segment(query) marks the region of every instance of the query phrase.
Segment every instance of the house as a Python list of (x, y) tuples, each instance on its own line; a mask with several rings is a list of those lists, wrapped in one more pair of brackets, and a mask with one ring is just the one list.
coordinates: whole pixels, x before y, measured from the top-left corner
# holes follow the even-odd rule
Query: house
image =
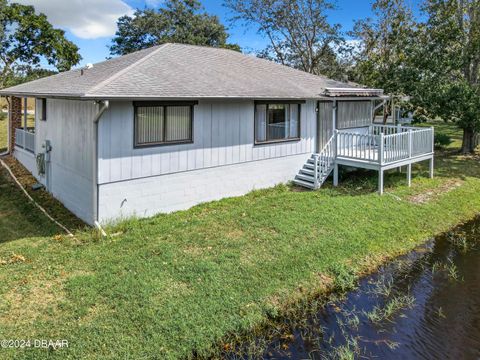
[[(379, 191), (383, 192), (383, 172), (389, 168), (407, 166), (409, 176), (412, 162), (429, 160), (433, 171), (433, 130), (428, 128), (399, 127), (373, 124), (375, 110), (386, 99), (382, 91), (339, 82), (226, 49), (174, 44), (165, 44), (89, 66), (1, 90), (0, 95), (10, 97), (10, 137), (12, 154), (57, 198), (69, 209), (87, 223), (106, 222), (124, 217), (137, 216), (141, 217), (188, 208), (202, 202), (244, 194), (254, 189), (264, 188), (294, 180), (299, 185), (317, 189), (330, 173), (334, 171), (334, 183), (338, 183), (338, 165), (344, 165), (374, 169), (379, 172)], [(27, 127), (26, 114), (21, 113), (22, 98), (36, 98), (35, 127)]]

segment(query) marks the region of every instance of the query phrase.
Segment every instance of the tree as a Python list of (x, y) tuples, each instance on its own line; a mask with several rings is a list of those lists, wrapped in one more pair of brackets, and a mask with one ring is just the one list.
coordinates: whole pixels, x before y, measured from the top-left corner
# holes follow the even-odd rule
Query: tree
[(411, 9), (406, 6), (404, 0), (377, 0), (373, 6), (375, 21), (367, 19), (357, 22), (352, 33), (362, 43), (362, 48), (353, 60), (354, 65), (351, 72), (355, 81), (371, 86), (385, 89), (388, 93), (409, 95), (411, 100), (408, 105), (424, 118), (434, 118), (439, 117), (447, 121), (454, 121), (463, 131), (462, 152), (470, 152), (474, 150), (480, 129), (480, 0), (424, 0), (422, 21), (415, 19)]
[(353, 67), (350, 74), (354, 81), (371, 87), (384, 89), (386, 93), (397, 94), (411, 93), (412, 85), (416, 80), (417, 72), (410, 62), (410, 56), (416, 46), (417, 28), (411, 8), (402, 0), (378, 0), (373, 3), (372, 8), (375, 19), (356, 20), (351, 36), (360, 41), (360, 49), (353, 56)]
[(77, 46), (65, 38), (64, 31), (53, 28), (44, 14), (35, 14), (34, 6), (26, 6), (13, 3), (8, 3), (4, 0), (0, 0), (0, 88), (4, 87), (29, 66), (31, 72), (34, 68), (39, 67), (42, 59), (60, 71), (68, 70), (81, 60)]
[(17, 66), (16, 66), (14, 71), (10, 73), (10, 75), (5, 79), (4, 86), (9, 87), (17, 85), (22, 83), (32, 81), (44, 77), (53, 75), (58, 73), (57, 71), (46, 69), (39, 67), (33, 67), (27, 64), (22, 64)]
[(220, 22), (218, 17), (202, 12), (203, 8), (197, 0), (167, 0), (162, 7), (156, 10), (152, 9), (136, 10), (133, 16), (122, 16), (117, 23), (118, 29), (110, 47), (111, 55), (122, 55), (163, 43), (170, 42), (218, 47), (225, 47), (240, 51), (239, 45), (226, 44), (228, 35), (224, 26)]
[(477, 144), (478, 134), (480, 130), (480, 0), (425, 0), (424, 9), (428, 19), (422, 26), (421, 46), (416, 57), (417, 65), (421, 70), (420, 86), (420, 98), (431, 113), (444, 119), (454, 121), (463, 130), (462, 153), (473, 152)]
[(334, 8), (334, 3), (329, 0), (225, 0), (225, 5), (234, 12), (232, 22), (242, 22), (247, 25), (253, 25), (257, 27), (259, 33), (269, 40), (269, 46), (261, 52), (260, 56), (272, 59), (282, 64), (294, 67), (313, 74), (321, 74), (336, 78), (340, 78), (343, 71), (339, 71), (341, 64), (338, 60), (337, 54), (345, 49), (345, 43), (340, 31), (340, 25), (331, 25), (327, 20), (326, 12)]
[[(406, 4), (405, 0), (377, 0), (372, 4), (373, 19), (369, 18), (355, 21), (353, 30), (348, 34), (360, 42), (357, 51), (352, 52), (351, 67), (349, 71), (349, 77), (354, 81), (375, 88), (382, 88), (388, 94), (395, 96), (410, 94), (416, 90), (418, 71), (411, 63), (411, 56), (415, 51), (417, 44), (415, 39), (418, 35), (418, 27), (415, 21), (412, 9)], [(383, 117), (386, 122), (392, 106), (383, 107)], [(409, 108), (413, 108), (412, 104), (403, 104)]]

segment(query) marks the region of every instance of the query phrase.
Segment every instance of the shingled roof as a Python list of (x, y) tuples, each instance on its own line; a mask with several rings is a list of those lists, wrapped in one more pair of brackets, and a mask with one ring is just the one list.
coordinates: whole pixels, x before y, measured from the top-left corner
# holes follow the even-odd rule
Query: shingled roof
[[(347, 89), (362, 89), (357, 86), (340, 82), (321, 76), (317, 76), (277, 64), (273, 62), (226, 49), (167, 43), (99, 63), (88, 69), (76, 69), (1, 90), (0, 95), (97, 99), (208, 99), (226, 98), (237, 99), (293, 99), (316, 98), (328, 96), (326, 89), (340, 88), (344, 94)], [(362, 96), (378, 96), (378, 90), (370, 94), (368, 89), (364, 89)]]

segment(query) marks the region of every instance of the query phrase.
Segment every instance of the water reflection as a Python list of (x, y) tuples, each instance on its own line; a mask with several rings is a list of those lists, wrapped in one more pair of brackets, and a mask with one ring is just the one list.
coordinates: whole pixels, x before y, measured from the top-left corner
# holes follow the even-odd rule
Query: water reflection
[(328, 303), (322, 310), (297, 325), (291, 334), (284, 334), (271, 343), (261, 357), (268, 359), (378, 358), (383, 359), (480, 359), (480, 217), (430, 242), (420, 249), (384, 267), (376, 274), (362, 280), (357, 290), (350, 293), (342, 300)]

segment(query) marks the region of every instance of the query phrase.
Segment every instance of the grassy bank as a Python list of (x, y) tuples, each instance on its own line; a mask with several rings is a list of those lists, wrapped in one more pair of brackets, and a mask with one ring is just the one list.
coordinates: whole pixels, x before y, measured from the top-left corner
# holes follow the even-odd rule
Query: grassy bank
[(277, 316), (294, 303), (319, 293), (346, 275), (365, 273), (387, 259), (410, 250), (425, 239), (472, 217), (480, 211), (480, 169), (478, 157), (462, 157), (449, 153), (436, 159), (436, 178), (426, 179), (427, 168), (416, 166), (412, 188), (405, 187), (405, 175), (390, 171), (386, 178), (386, 194), (380, 197), (375, 193), (376, 177), (373, 173), (345, 174), (337, 190), (328, 185), (315, 192), (284, 186), (197, 206), (189, 210), (142, 220), (131, 220), (109, 229), (110, 237), (101, 239), (90, 231), (77, 231), (75, 240), (58, 235), (62, 233), (43, 218), (11, 184), (4, 171), (0, 171), (0, 332), (4, 339), (67, 339), (70, 347), (53, 351), (0, 349), (0, 358), (146, 358), (187, 358), (195, 354), (201, 357), (215, 354), (230, 334), (241, 334), (261, 325), (268, 318)]

